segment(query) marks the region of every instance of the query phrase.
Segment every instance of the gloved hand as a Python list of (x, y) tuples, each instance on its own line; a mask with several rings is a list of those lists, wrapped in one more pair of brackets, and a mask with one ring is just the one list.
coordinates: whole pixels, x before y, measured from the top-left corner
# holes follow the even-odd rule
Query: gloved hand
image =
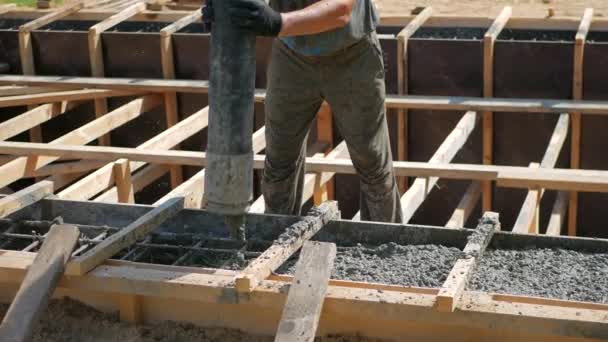
[(213, 14), (214, 16), (213, 9), (213, 0), (206, 0), (205, 4), (206, 5), (201, 8), (202, 16), (202, 20), (204, 24), (210, 24), (212, 23), (214, 19)]
[(269, 7), (264, 0), (231, 0), (228, 10), (232, 23), (242, 29), (251, 31), (258, 35), (267, 36), (277, 36), (281, 30), (282, 26), (282, 19), (281, 14)]

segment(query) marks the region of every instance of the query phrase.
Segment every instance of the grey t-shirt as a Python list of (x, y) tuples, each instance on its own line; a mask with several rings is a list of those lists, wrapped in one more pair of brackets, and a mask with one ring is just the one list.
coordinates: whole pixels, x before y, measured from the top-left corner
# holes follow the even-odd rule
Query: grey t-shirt
[[(303, 55), (310, 56), (325, 56), (330, 55), (339, 50), (354, 44), (366, 35), (375, 30), (379, 19), (374, 5), (372, 0), (356, 0), (349, 22), (345, 27), (313, 35), (286, 37), (281, 37), (280, 40), (293, 50)], [(284, 13), (302, 9), (306, 7), (322, 0), (270, 0), (270, 6), (277, 11)]]

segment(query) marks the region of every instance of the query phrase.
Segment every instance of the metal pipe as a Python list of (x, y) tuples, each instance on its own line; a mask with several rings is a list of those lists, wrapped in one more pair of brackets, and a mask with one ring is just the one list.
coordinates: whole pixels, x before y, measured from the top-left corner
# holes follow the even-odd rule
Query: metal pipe
[(209, 85), (209, 120), (207, 153), (208, 163), (205, 178), (205, 190), (208, 210), (227, 216), (226, 223), (233, 237), (244, 238), (244, 215), (248, 210), (252, 196), (253, 178), (253, 161), (252, 140), (256, 60), (255, 51), (256, 39), (255, 34), (235, 28), (228, 14), (228, 7), (232, 0), (214, 1), (214, 20), (211, 37), (211, 63)]

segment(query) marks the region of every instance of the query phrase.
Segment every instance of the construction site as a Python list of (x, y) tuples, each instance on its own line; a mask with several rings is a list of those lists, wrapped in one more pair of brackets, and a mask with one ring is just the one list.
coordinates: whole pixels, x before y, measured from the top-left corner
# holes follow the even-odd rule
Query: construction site
[[(0, 5), (0, 288), (0, 341), (469, 341), (568, 342), (608, 340), (608, 230), (602, 226), (608, 222), (608, 142), (608, 21), (591, 6), (567, 13), (544, 12), (527, 15), (518, 5), (493, 7), (491, 13), (447, 14), (425, 4), (407, 13), (392, 11), (388, 0), (381, 0), (378, 34), (384, 61), (388, 129), (404, 224), (361, 221), (360, 182), (346, 144), (326, 102), (321, 106), (306, 142), (303, 216), (265, 214), (262, 182), (266, 148), (264, 111), (272, 38), (242, 36), (217, 24), (212, 31), (202, 20), (201, 3), (99, 0), (71, 2), (41, 10)], [(250, 66), (250, 90), (237, 82), (218, 87), (218, 78), (243, 72), (241, 62), (222, 64), (210, 31), (252, 47), (242, 63)], [(239, 114), (249, 124), (237, 127), (225, 117)]]

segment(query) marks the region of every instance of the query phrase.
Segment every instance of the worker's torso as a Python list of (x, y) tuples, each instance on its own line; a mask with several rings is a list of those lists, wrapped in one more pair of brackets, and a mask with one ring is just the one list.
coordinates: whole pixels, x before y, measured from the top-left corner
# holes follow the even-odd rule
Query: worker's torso
[[(280, 38), (284, 43), (293, 50), (303, 55), (310, 56), (326, 56), (331, 55), (357, 42), (367, 34), (375, 30), (378, 20), (378, 16), (375, 8), (371, 0), (356, 0), (349, 23), (345, 27), (318, 34), (293, 37), (284, 37)], [(270, 5), (276, 10), (283, 12), (289, 12), (305, 8), (306, 7), (322, 0), (270, 0)]]

